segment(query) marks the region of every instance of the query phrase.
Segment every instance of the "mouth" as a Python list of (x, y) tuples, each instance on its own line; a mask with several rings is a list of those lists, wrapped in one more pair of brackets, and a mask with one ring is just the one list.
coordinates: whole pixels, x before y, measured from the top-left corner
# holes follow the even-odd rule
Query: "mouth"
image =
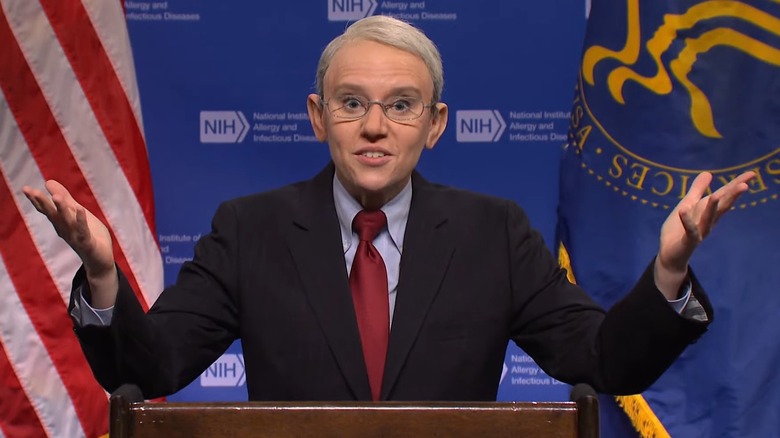
[(392, 156), (389, 152), (382, 150), (378, 150), (371, 148), (373, 149), (364, 149), (356, 151), (354, 155), (360, 163), (366, 166), (373, 167), (377, 167), (382, 166), (390, 162)]
[(390, 155), (380, 151), (364, 151), (364, 152), (357, 154), (359, 155), (368, 158), (380, 158)]

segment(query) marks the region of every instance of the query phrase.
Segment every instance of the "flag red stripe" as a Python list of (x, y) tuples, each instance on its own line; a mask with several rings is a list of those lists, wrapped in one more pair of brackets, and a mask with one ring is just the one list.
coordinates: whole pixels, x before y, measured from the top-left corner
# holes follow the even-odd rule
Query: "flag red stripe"
[[(0, 71), (0, 88), (4, 92), (9, 106), (40, 170), (45, 179), (56, 179), (65, 185), (70, 191), (77, 196), (80, 203), (104, 223), (108, 223), (77, 163), (74, 158), (26, 60), (8, 25), (4, 12), (0, 8), (0, 41), (8, 41), (7, 45), (0, 53), (0, 65), (4, 66)], [(144, 309), (148, 307), (123, 251), (114, 237), (113, 245), (116, 262), (126, 275)]]
[(0, 428), (6, 437), (45, 437), (46, 433), (30, 401), (27, 397), (8, 359), (2, 343), (0, 343)]
[[(68, 316), (54, 280), (42, 262), (21, 215), (16, 208), (8, 208), (3, 211), (5, 221), (0, 221), (0, 252), (3, 256), (9, 275), (21, 302), (60, 376), (72, 401), (84, 431), (89, 436), (97, 436), (107, 431), (108, 407), (104, 391), (94, 379), (83, 355), (73, 353), (81, 350), (73, 331), (68, 329), (72, 325)], [(12, 206), (16, 203), (6, 182), (3, 178), (0, 182), (0, 205)], [(0, 40), (3, 35), (0, 29)]]
[[(15, 255), (9, 261), (8, 268), (9, 274), (18, 291), (30, 291), (20, 294), (20, 298), (70, 397), (85, 433), (91, 436), (106, 432), (107, 405), (104, 393), (94, 380), (83, 355), (73, 353), (81, 350), (70, 328), (71, 323), (64, 310), (62, 300), (54, 282), (43, 264), (33, 262), (40, 258), (18, 211), (6, 212), (1, 225), (16, 229), (0, 230), (0, 235), (9, 236), (0, 240), (0, 252)], [(105, 219), (74, 159), (68, 146), (8, 25), (4, 12), (0, 8), (0, 41), (8, 42), (0, 53), (0, 86), (20, 129), (44, 177), (60, 179), (75, 192), (85, 196), (82, 201), (101, 221)], [(0, 196), (0, 205), (15, 205), (10, 190), (3, 180)], [(114, 241), (118, 264), (128, 273), (130, 282), (135, 283), (123, 254)], [(138, 293), (137, 283), (133, 285)]]
[[(64, 2), (60, 0), (42, 0), (41, 4), (82, 88), (103, 131), (144, 213), (147, 226), (155, 237), (153, 194), (147, 153), (143, 137), (126, 94), (85, 9), (81, 2)], [(83, 56), (85, 48), (89, 48), (90, 56)]]

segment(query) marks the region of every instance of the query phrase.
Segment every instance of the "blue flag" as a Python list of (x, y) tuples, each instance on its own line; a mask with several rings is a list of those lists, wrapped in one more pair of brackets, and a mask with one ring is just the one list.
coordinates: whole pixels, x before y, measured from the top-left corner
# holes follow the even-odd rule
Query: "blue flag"
[(563, 264), (569, 263), (571, 275), (603, 305), (610, 306), (625, 295), (657, 252), (661, 224), (684, 195), (698, 172), (713, 172), (713, 191), (746, 170), (757, 173), (749, 188), (696, 251), (690, 266), (710, 297), (716, 313), (708, 332), (695, 344), (690, 346), (667, 372), (643, 395), (617, 398), (643, 436), (688, 437), (766, 437), (780, 434), (780, 217), (780, 4), (777, 0), (733, 1), (702, 1), (676, 0), (643, 2), (594, 0), (589, 19), (573, 110), (569, 138), (561, 165), (558, 236)]

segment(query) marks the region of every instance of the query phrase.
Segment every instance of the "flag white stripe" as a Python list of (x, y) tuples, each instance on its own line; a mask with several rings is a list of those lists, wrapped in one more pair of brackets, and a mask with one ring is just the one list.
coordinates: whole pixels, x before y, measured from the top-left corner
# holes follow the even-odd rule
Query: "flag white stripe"
[(0, 308), (0, 340), (16, 375), (47, 433), (53, 437), (73, 437), (85, 435), (69, 395), (46, 349), (40, 339), (19, 298), (2, 259), (0, 259), (0, 300), (3, 304)]
[(14, 11), (7, 7), (10, 0), (0, 0), (6, 7), (10, 26), (52, 112), (55, 119), (60, 127), (69, 127), (62, 132), (81, 170), (116, 236), (147, 303), (152, 304), (162, 289), (162, 260), (155, 239), (147, 225), (143, 212), (103, 132), (48, 20), (31, 20), (30, 17), (46, 17), (38, 1), (14, 2)]
[(126, 28), (126, 21), (121, 2), (117, 0), (82, 0), (82, 3), (105, 50), (112, 66), (127, 97), (134, 114), (136, 122), (140, 129), (142, 137), (144, 135), (143, 122), (139, 95), (137, 85), (133, 57), (127, 55), (132, 54), (128, 33), (117, 30)]
[(0, 142), (4, 147), (0, 152), (0, 168), (5, 175), (10, 189), (35, 245), (54, 281), (63, 300), (64, 304), (68, 303), (71, 285), (71, 279), (81, 263), (78, 257), (63, 240), (58, 237), (53, 227), (43, 214), (38, 213), (22, 192), (22, 187), (26, 185), (43, 189), (44, 181), (14, 118), (4, 94), (0, 91)]

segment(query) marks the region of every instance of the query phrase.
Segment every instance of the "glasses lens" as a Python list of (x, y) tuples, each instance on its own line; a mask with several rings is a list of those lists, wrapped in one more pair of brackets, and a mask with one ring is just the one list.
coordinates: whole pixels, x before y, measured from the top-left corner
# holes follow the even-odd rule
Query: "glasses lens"
[(420, 99), (415, 97), (396, 97), (389, 99), (385, 102), (374, 101), (370, 101), (364, 97), (352, 95), (341, 95), (328, 100), (326, 104), (334, 116), (344, 119), (353, 120), (361, 118), (368, 112), (368, 108), (373, 104), (378, 104), (389, 119), (396, 121), (408, 121), (416, 119), (420, 117), (426, 107)]
[(420, 99), (412, 97), (399, 97), (394, 99), (389, 103), (384, 105), (386, 115), (392, 120), (401, 121), (413, 120), (419, 117), (423, 113), (424, 105)]
[(361, 117), (367, 113), (367, 100), (358, 96), (346, 95), (344, 96), (339, 96), (329, 102), (329, 106), (332, 110), (333, 114), (338, 117), (348, 119), (356, 119)]

